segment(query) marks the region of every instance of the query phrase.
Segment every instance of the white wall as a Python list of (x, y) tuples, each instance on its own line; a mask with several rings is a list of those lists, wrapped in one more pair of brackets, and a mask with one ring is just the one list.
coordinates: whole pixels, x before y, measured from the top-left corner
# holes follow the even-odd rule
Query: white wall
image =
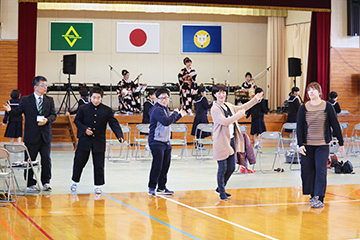
[(12, 0), (1, 0), (1, 5), (0, 10), (1, 8), (0, 17), (1, 24), (0, 35), (0, 39), (3, 40), (17, 40), (18, 38), (18, 1)]
[[(95, 37), (94, 53), (77, 53), (77, 75), (72, 77), (72, 82), (97, 82), (110, 85), (110, 76), (109, 65), (112, 65), (119, 73), (123, 69), (130, 70), (131, 78), (135, 78), (138, 73), (144, 73), (140, 81), (152, 85), (159, 85), (163, 82), (177, 82), (178, 71), (184, 66), (182, 60), (186, 55), (193, 59), (193, 67), (198, 71), (198, 83), (211, 82), (212, 77), (217, 79), (217, 82), (223, 82), (228, 76), (228, 70), (230, 70), (230, 85), (240, 84), (244, 80), (245, 72), (250, 71), (255, 75), (266, 68), (266, 35), (267, 19), (263, 17), (252, 17), (208, 15), (167, 14), (103, 12), (81, 11), (58, 11), (38, 10), (37, 59), (36, 73), (46, 76), (50, 82), (66, 82), (66, 77), (61, 71), (61, 65), (62, 56), (69, 53), (49, 52), (49, 21), (93, 21)], [(118, 21), (131, 22), (151, 22), (160, 23), (160, 54), (116, 53), (116, 25)], [(181, 24), (213, 24), (222, 26), (222, 54), (181, 54)], [(257, 83), (265, 89), (266, 79), (264, 78)], [(113, 84), (117, 83), (119, 78), (113, 74)]]
[(359, 36), (347, 36), (347, 0), (332, 0), (331, 2), (332, 6), (331, 23), (331, 47), (338, 48), (359, 48), (360, 46), (360, 42)]

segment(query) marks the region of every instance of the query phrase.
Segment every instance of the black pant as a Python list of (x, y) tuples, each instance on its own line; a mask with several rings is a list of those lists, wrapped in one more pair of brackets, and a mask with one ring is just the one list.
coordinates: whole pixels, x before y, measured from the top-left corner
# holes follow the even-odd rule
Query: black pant
[(309, 194), (313, 196), (318, 196), (322, 197), (325, 196), (327, 181), (327, 164), (329, 153), (329, 145), (322, 145), (320, 146), (305, 146), (306, 150), (306, 156), (301, 155), (301, 174), (303, 190), (303, 194)]
[[(103, 185), (105, 184), (104, 175), (104, 164), (105, 152), (94, 152), (92, 148), (93, 167), (94, 171), (94, 184), (97, 185)], [(80, 179), (83, 169), (86, 165), (88, 161), (90, 153), (90, 151), (86, 151), (77, 149), (75, 153), (73, 168), (73, 173), (72, 180), (77, 183), (80, 182)]]
[(167, 176), (168, 171), (170, 166), (171, 158), (171, 151), (172, 149), (170, 144), (157, 141), (155, 141), (149, 144), (153, 158), (150, 174), (149, 179), (148, 187), (151, 188), (156, 188), (157, 185), (159, 189), (163, 190), (166, 188)]
[[(38, 153), (40, 153), (41, 159), (41, 180), (42, 184), (50, 183), (51, 175), (51, 160), (50, 156), (51, 144), (49, 141), (48, 143), (44, 142), (43, 138), (41, 137), (39, 142), (34, 144), (26, 143), (25, 141), (25, 145), (28, 149), (30, 156), (31, 161), (35, 161), (37, 157)], [(34, 180), (33, 175), (34, 174), (32, 169), (30, 169), (28, 175), (28, 181), (27, 186), (29, 187), (36, 184), (36, 180)], [(27, 170), (24, 171), (24, 177), (26, 181), (26, 172)]]
[[(232, 154), (227, 158), (223, 160), (217, 161), (218, 165), (217, 180), (219, 194), (225, 194), (225, 187), (229, 179), (233, 173), (235, 169), (235, 154)], [(230, 143), (231, 146), (235, 151), (234, 146), (234, 138), (231, 138)]]

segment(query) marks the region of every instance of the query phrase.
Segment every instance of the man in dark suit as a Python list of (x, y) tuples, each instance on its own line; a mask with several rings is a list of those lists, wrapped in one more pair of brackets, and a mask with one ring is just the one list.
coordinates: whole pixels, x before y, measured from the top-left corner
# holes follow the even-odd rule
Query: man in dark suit
[[(5, 110), (9, 112), (10, 116), (21, 116), (24, 112), (25, 118), (24, 142), (29, 151), (31, 161), (35, 161), (38, 153), (40, 153), (41, 159), (41, 165), (42, 169), (41, 174), (41, 181), (43, 185), (43, 190), (47, 191), (51, 190), (50, 182), (51, 176), (51, 162), (50, 153), (52, 137), (51, 123), (56, 120), (56, 115), (53, 98), (45, 95), (47, 91), (47, 79), (42, 76), (36, 76), (33, 80), (34, 93), (23, 97), (19, 105), (16, 109), (11, 110), (11, 107), (7, 104), (4, 106)], [(33, 177), (33, 171), (29, 169), (27, 186), (29, 191), (37, 191), (39, 190)]]
[(102, 192), (101, 187), (105, 184), (104, 175), (104, 164), (106, 144), (106, 127), (108, 123), (114, 133), (120, 142), (123, 142), (123, 134), (120, 126), (116, 118), (114, 118), (114, 114), (111, 108), (101, 103), (103, 95), (103, 90), (98, 87), (93, 87), (90, 91), (90, 103), (80, 106), (74, 121), (78, 130), (77, 135), (79, 140), (77, 146), (74, 159), (72, 180), (71, 191), (76, 192), (78, 183), (79, 183), (82, 172), (89, 158), (90, 150), (92, 151), (92, 155), (94, 168), (94, 175), (95, 193), (99, 194)]

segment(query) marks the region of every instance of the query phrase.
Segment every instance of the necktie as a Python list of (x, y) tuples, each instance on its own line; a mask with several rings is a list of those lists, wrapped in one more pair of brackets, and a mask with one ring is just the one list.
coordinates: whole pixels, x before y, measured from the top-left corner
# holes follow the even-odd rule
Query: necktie
[(42, 115), (43, 105), (43, 101), (41, 97), (39, 97), (38, 107), (40, 115), (41, 113)]

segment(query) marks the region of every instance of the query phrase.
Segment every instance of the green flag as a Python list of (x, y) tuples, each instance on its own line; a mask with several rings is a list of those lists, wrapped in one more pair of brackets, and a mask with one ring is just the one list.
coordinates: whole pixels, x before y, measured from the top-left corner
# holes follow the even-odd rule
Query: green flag
[(82, 23), (76, 22), (50, 22), (50, 51), (93, 51), (93, 23), (91, 22)]

